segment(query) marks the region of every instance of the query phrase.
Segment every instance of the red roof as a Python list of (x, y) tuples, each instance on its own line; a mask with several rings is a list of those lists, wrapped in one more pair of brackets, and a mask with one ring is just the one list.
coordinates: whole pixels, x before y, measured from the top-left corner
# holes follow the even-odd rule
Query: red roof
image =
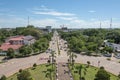
[(15, 37), (10, 37), (9, 40), (23, 40), (24, 36), (17, 36)]
[(21, 46), (24, 46), (22, 45), (12, 45), (9, 43), (4, 43), (0, 46), (0, 50), (1, 48), (3, 51), (7, 51), (10, 47), (11, 48), (15, 50), (19, 49)]

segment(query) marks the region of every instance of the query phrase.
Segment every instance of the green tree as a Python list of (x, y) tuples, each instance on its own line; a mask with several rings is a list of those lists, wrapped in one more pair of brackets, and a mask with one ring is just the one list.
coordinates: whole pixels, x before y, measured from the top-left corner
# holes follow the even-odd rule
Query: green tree
[(32, 50), (30, 46), (22, 46), (19, 50), (19, 51), (22, 55), (23, 56), (27, 56), (31, 54), (32, 52)]
[(100, 69), (97, 73), (94, 80), (110, 80), (110, 76), (104, 69)]
[(118, 77), (120, 80), (120, 74), (119, 72)]
[(33, 80), (31, 76), (30, 72), (23, 70), (22, 72), (17, 75), (17, 79), (20, 80)]
[(13, 49), (11, 48), (9, 48), (7, 52), (7, 56), (10, 58), (14, 58), (15, 57), (15, 53)]
[(83, 80), (82, 77), (82, 69), (84, 73), (85, 76), (86, 74), (87, 69), (83, 66), (81, 65), (78, 66), (76, 66), (76, 68), (78, 71), (79, 77), (80, 75), (79, 79), (82, 80)]
[(111, 53), (113, 52), (113, 48), (106, 46), (106, 48), (105, 46), (103, 50), (108, 52)]
[(6, 76), (4, 74), (0, 79), (1, 80), (7, 80)]
[(35, 69), (37, 65), (35, 62), (33, 65), (33, 69)]
[(55, 53), (55, 51), (51, 51), (51, 53), (50, 57), (52, 58), (51, 60), (52, 66), (52, 70), (53, 68), (53, 66), (55, 62), (55, 56), (56, 58)]
[(91, 63), (89, 62), (91, 61), (87, 61), (88, 67), (89, 67)]
[(50, 80), (52, 80), (52, 74), (53, 70), (51, 69), (47, 69), (47, 72), (45, 76), (48, 78), (50, 78)]
[(70, 51), (72, 50), (68, 50), (67, 54), (69, 57), (69, 61), (72, 66), (72, 70), (73, 69), (75, 60), (74, 58), (78, 58), (77, 57), (75, 54)]

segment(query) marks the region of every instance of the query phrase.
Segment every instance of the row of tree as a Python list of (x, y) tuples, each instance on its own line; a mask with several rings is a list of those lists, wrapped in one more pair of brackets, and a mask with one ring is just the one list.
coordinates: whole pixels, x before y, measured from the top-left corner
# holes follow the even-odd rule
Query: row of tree
[[(104, 46), (103, 42), (105, 41), (103, 40), (108, 40), (109, 42), (116, 43), (120, 43), (120, 38), (119, 40), (120, 36), (119, 37), (120, 33), (120, 29), (106, 30), (108, 29), (86, 29), (84, 30), (75, 31), (67, 32), (59, 32), (61, 37), (62, 38), (68, 42), (68, 47), (69, 47), (71, 51), (79, 53), (82, 52), (86, 52), (87, 55), (91, 55), (91, 53), (98, 53), (106, 51), (111, 53), (113, 51), (112, 48), (109, 47), (104, 47)], [(102, 49), (102, 50), (99, 48), (103, 47), (105, 48)]]

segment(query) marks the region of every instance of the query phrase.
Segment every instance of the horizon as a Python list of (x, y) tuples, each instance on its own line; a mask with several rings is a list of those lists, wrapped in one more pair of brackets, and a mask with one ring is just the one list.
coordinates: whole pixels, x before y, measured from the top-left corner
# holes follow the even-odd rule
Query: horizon
[[(119, 6), (120, 1), (116, 0), (117, 1), (111, 0), (102, 0), (98, 1), (92, 0), (80, 0), (76, 1), (72, 0), (60, 1), (54, 0), (50, 1), (46, 0), (33, 0), (35, 1), (29, 0), (22, 0), (18, 1), (14, 0), (11, 1), (7, 0), (1, 0), (0, 3), (0, 28), (13, 28), (21, 26), (27, 26), (28, 24), (33, 25), (37, 27), (40, 27), (51, 26), (54, 28), (60, 28), (60, 25), (64, 25), (65, 27), (72, 28), (79, 28), (79, 29), (83, 28), (87, 29), (85, 28), (110, 28), (110, 24), (112, 24), (111, 28), (120, 28), (120, 15), (119, 17), (120, 10), (119, 12), (120, 4)], [(29, 16), (29, 21), (28, 19)], [(112, 17), (112, 22), (111, 20)]]

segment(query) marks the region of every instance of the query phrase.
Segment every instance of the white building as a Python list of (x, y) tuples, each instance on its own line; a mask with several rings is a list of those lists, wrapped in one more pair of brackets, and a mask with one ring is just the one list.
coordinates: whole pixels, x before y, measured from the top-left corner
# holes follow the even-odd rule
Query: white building
[(107, 46), (113, 48), (113, 51), (116, 52), (120, 52), (120, 44), (118, 44), (107, 42), (105, 39), (104, 43), (106, 47)]
[(46, 29), (49, 31), (47, 32), (52, 32), (52, 27), (50, 26), (46, 26)]
[(26, 45), (30, 45), (34, 43), (35, 43), (36, 40), (35, 39), (33, 36), (29, 35), (30, 36), (25, 36), (23, 40), (24, 40), (24, 44)]

